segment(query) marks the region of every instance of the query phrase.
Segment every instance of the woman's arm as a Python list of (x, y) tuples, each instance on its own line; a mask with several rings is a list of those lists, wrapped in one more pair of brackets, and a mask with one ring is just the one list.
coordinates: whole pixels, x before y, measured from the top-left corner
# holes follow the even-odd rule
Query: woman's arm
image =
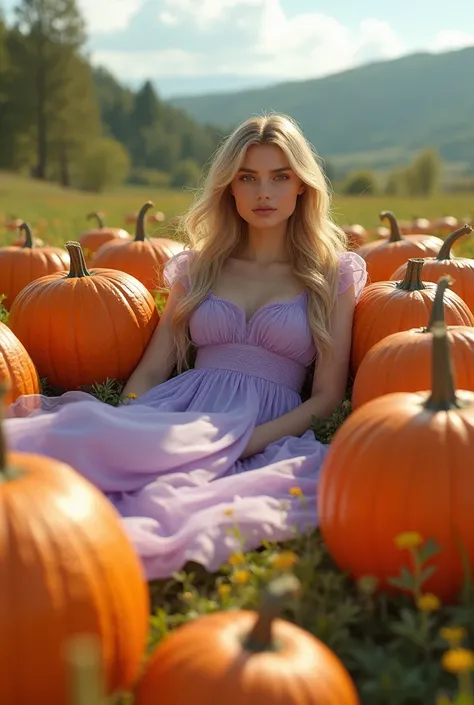
[(176, 363), (176, 357), (174, 347), (172, 324), (173, 315), (177, 304), (187, 292), (181, 283), (177, 282), (171, 288), (167, 301), (159, 322), (139, 363), (125, 385), (122, 395), (127, 396), (132, 393), (139, 397), (150, 389), (168, 379)]
[(261, 452), (270, 444), (285, 436), (300, 436), (310, 428), (314, 416), (321, 418), (328, 417), (334, 410), (338, 403), (343, 400), (347, 385), (352, 333), (352, 326), (355, 303), (355, 291), (353, 285), (338, 297), (332, 317), (333, 355), (315, 366), (314, 376), (311, 397), (293, 410), (271, 421), (256, 427), (243, 454), (242, 458)]

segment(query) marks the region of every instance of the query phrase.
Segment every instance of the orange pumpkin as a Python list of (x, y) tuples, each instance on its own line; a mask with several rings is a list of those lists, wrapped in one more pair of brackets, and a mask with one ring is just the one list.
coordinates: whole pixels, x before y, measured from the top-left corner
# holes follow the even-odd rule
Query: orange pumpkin
[(438, 324), (432, 328), (432, 378), (431, 391), (389, 394), (370, 401), (354, 411), (336, 432), (324, 461), (318, 485), (318, 513), (322, 534), (329, 552), (339, 567), (356, 578), (369, 575), (379, 579), (381, 588), (389, 587), (389, 579), (397, 577), (403, 567), (413, 570), (410, 554), (396, 545), (395, 538), (405, 532), (417, 532), (424, 540), (433, 539), (441, 550), (426, 563), (436, 569), (423, 584), (423, 592), (433, 592), (445, 601), (457, 598), (465, 577), (464, 558), (469, 565), (474, 566), (474, 541), (472, 499), (474, 492), (472, 465), (474, 454), (474, 392), (454, 389), (449, 342), (445, 325)]
[(146, 202), (142, 208), (137, 219), (135, 238), (129, 242), (111, 241), (100, 248), (93, 257), (92, 262), (93, 267), (104, 267), (124, 271), (139, 279), (149, 291), (155, 291), (164, 287), (163, 270), (165, 264), (170, 258), (184, 249), (184, 244), (168, 238), (156, 238), (148, 239), (145, 234), (145, 227), (144, 223), (146, 212), (153, 206), (153, 202)]
[(431, 226), (433, 230), (438, 231), (442, 233), (448, 233), (458, 226), (458, 219), (453, 216), (444, 216), (444, 217), (437, 219), (432, 222)]
[(356, 690), (348, 673), (338, 657), (325, 645), (309, 633), (289, 622), (277, 618), (284, 597), (298, 586), (298, 582), (293, 576), (287, 575), (269, 584), (259, 613), (233, 610), (206, 615), (177, 628), (159, 644), (146, 667), (145, 673), (137, 684), (134, 705), (182, 705), (193, 702), (197, 705), (244, 705), (358, 705), (359, 701)]
[(393, 213), (389, 211), (384, 211), (379, 214), (382, 221), (387, 220), (390, 225), (390, 236), (386, 239), (373, 241), (361, 246), (356, 252), (366, 260), (368, 276), (368, 283), (388, 280), (395, 269), (402, 264), (406, 263), (409, 258), (437, 255), (444, 242), (439, 238), (429, 235), (414, 234), (402, 236), (398, 223)]
[[(425, 325), (429, 315), (436, 292), (436, 284), (422, 281), (422, 271), (425, 261), (421, 258), (412, 258), (409, 262), (404, 279), (398, 282), (390, 281), (377, 282), (365, 287), (355, 307), (351, 356), (351, 368), (353, 375), (357, 372), (362, 361), (370, 349), (383, 338), (393, 333), (407, 330)], [(452, 291), (447, 290), (445, 294), (445, 312), (448, 325), (459, 325), (472, 326), (474, 322), (472, 312), (464, 301)]]
[(0, 436), (0, 508), (4, 529), (0, 535), (0, 703), (22, 705), (37, 703), (61, 705), (69, 701), (69, 682), (63, 651), (68, 639), (79, 633), (97, 635), (100, 643), (105, 685), (108, 693), (130, 688), (137, 677), (147, 638), (149, 606), (148, 591), (140, 562), (124, 530), (118, 514), (103, 494), (66, 464), (41, 455), (18, 452), (6, 453), (3, 440)]
[(41, 377), (46, 377), (51, 385), (63, 390), (73, 390), (85, 385), (104, 382), (106, 378), (127, 379), (141, 359), (159, 319), (153, 298), (140, 282), (128, 274), (115, 270), (97, 269), (87, 270), (80, 243), (68, 242), (66, 246), (71, 258), (71, 271), (49, 275), (31, 283), (16, 298), (10, 312), (9, 325), (28, 351)]
[(362, 225), (358, 224), (354, 224), (350, 225), (345, 225), (340, 228), (344, 231), (348, 238), (348, 245), (350, 249), (355, 250), (367, 241), (368, 237), (368, 233), (366, 229)]
[(86, 216), (88, 220), (95, 219), (97, 223), (97, 227), (93, 229), (85, 231), (79, 238), (79, 242), (86, 256), (86, 260), (91, 259), (93, 254), (105, 243), (115, 239), (123, 241), (132, 239), (130, 235), (126, 230), (120, 228), (106, 227), (102, 214), (94, 211), (90, 213)]
[(0, 383), (7, 385), (8, 389), (5, 400), (7, 405), (13, 403), (19, 396), (27, 394), (40, 394), (40, 382), (34, 365), (28, 353), (21, 342), (15, 336), (8, 326), (0, 321)]
[[(428, 326), (394, 333), (385, 337), (372, 347), (365, 356), (357, 371), (352, 391), (352, 408), (357, 408), (372, 399), (394, 392), (413, 392), (428, 388), (431, 380), (431, 353), (432, 341), (431, 330), (434, 325), (445, 322), (443, 300), (444, 294), (451, 281), (450, 277), (441, 277), (438, 283)], [(456, 325), (448, 328), (448, 338), (450, 342), (457, 384), (463, 389), (474, 391), (474, 327)]]
[(426, 218), (418, 218), (413, 218), (412, 223), (400, 224), (400, 231), (402, 235), (407, 234), (426, 234), (431, 232), (431, 222)]
[(69, 255), (64, 249), (55, 247), (33, 247), (30, 227), (25, 222), (19, 227), (25, 234), (25, 243), (23, 247), (12, 246), (0, 248), (0, 293), (6, 296), (2, 304), (8, 309), (19, 292), (31, 282), (38, 278), (52, 273), (66, 270), (69, 266)]
[[(436, 257), (430, 257), (424, 258), (423, 277), (425, 281), (436, 282), (443, 274), (451, 275), (453, 279), (452, 290), (460, 296), (468, 305), (473, 312), (474, 310), (474, 259), (454, 256), (451, 249), (460, 238), (467, 234), (472, 233), (472, 227), (466, 224), (454, 232), (447, 238)], [(397, 280), (404, 277), (406, 269), (406, 265), (402, 265), (394, 271), (390, 278), (392, 280)]]

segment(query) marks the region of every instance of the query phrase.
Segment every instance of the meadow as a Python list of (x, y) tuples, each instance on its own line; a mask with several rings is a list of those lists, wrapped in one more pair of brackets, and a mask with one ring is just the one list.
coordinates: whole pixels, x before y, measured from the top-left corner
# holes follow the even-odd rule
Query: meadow
[[(341, 658), (355, 681), (362, 705), (474, 705), (474, 686), (470, 675), (474, 662), (474, 593), (468, 573), (463, 593), (457, 603), (444, 605), (432, 595), (423, 595), (422, 577), (416, 569), (433, 548), (428, 537), (417, 537), (406, 549), (409, 590), (402, 595), (378, 593), (376, 579), (369, 575), (355, 582), (337, 568), (328, 553), (319, 532), (309, 532), (281, 545), (266, 544), (258, 551), (235, 553), (217, 574), (208, 574), (199, 565), (191, 565), (168, 580), (151, 582), (152, 611), (150, 615), (149, 650), (179, 624), (222, 609), (257, 608), (262, 587), (273, 577), (286, 572), (294, 572), (301, 584), (300, 596), (288, 606), (285, 616), (323, 641)], [(86, 214), (93, 210), (103, 212), (108, 225), (127, 228), (125, 215), (138, 211), (145, 201), (152, 200), (156, 208), (166, 215), (163, 223), (149, 226), (149, 235), (170, 234), (169, 221), (183, 212), (192, 199), (192, 191), (167, 191), (130, 187), (99, 195), (65, 190), (53, 185), (33, 182), (17, 175), (0, 173), (0, 219), (20, 218), (30, 223), (36, 234), (49, 244), (62, 245), (67, 240), (75, 240), (87, 227)], [(474, 219), (474, 195), (440, 195), (429, 199), (385, 197), (334, 197), (334, 214), (339, 223), (360, 223), (369, 229), (380, 225), (378, 215), (381, 210), (392, 210), (400, 220), (416, 217), (434, 218), (451, 215), (462, 221)], [(351, 411), (349, 396), (333, 416), (313, 430), (323, 442), (330, 442), (334, 433)], [(93, 392), (108, 403), (117, 403), (121, 385), (111, 381), (95, 388)], [(0, 245), (9, 244), (17, 234), (5, 230), (0, 220)], [(465, 255), (474, 255), (472, 244), (466, 241), (458, 250)], [(131, 705), (133, 698), (124, 693), (112, 702)], [(301, 496), (301, 502), (313, 502), (314, 498)], [(235, 532), (238, 537), (240, 529), (236, 524)]]

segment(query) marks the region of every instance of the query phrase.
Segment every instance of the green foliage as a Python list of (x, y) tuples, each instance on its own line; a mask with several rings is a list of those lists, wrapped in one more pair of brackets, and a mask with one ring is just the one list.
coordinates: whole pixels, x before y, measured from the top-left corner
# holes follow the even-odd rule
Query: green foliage
[(127, 183), (142, 186), (148, 186), (161, 189), (166, 188), (170, 185), (170, 175), (167, 173), (153, 169), (141, 168), (132, 168), (130, 172)]
[(343, 184), (342, 185), (341, 192), (346, 195), (362, 196), (373, 195), (378, 191), (378, 185), (376, 176), (372, 171), (366, 170), (359, 170), (348, 175)]
[(171, 186), (175, 188), (190, 187), (196, 187), (198, 184), (200, 176), (200, 170), (197, 164), (191, 158), (178, 163), (171, 176)]
[(434, 196), (439, 189), (442, 164), (440, 157), (435, 149), (430, 148), (422, 151), (417, 155), (409, 165), (403, 168), (394, 169), (388, 176), (385, 187), (385, 193), (388, 195), (403, 195), (429, 197)]
[(7, 310), (3, 304), (3, 300), (7, 297), (3, 294), (0, 294), (0, 322), (6, 324), (7, 324), (8, 320), (8, 315), (9, 315)]
[(101, 137), (88, 143), (80, 160), (79, 167), (78, 184), (83, 190), (97, 192), (101, 192), (107, 189), (120, 185), (126, 180), (130, 167), (130, 157), (125, 147), (118, 141), (110, 137)]

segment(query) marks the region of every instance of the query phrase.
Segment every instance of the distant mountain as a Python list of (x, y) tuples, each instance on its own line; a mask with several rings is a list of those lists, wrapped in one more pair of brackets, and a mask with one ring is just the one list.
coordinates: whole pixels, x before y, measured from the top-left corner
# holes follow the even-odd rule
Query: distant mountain
[(229, 129), (253, 114), (271, 111), (287, 113), (298, 120), (320, 155), (330, 160), (338, 171), (362, 167), (369, 167), (383, 170), (409, 161), (415, 152), (426, 146), (435, 146), (445, 161), (455, 164), (459, 170), (474, 172), (474, 47), (440, 54), (418, 53), (394, 60), (375, 63), (319, 79), (283, 83), (268, 87), (243, 91), (174, 98), (169, 102), (185, 110), (200, 123), (225, 126)]

